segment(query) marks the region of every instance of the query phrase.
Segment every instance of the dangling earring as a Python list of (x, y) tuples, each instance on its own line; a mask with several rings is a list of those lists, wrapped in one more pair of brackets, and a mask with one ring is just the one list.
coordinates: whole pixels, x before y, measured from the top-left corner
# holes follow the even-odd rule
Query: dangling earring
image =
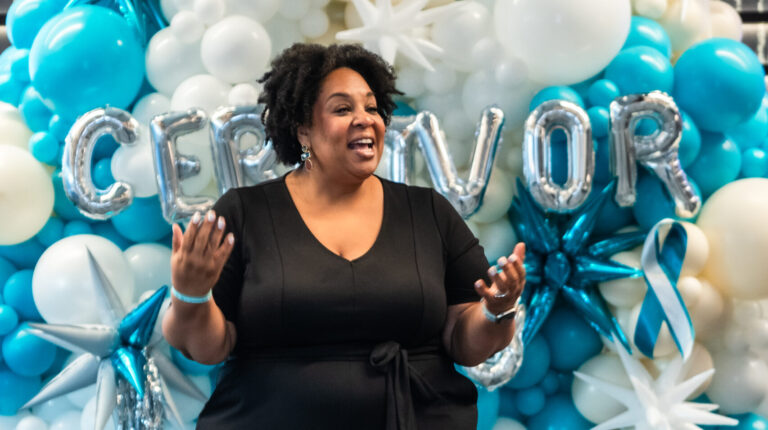
[(301, 145), (301, 149), (302, 153), (300, 157), (302, 162), (304, 163), (304, 166), (306, 170), (310, 170), (312, 169), (311, 154), (309, 147), (305, 145)]

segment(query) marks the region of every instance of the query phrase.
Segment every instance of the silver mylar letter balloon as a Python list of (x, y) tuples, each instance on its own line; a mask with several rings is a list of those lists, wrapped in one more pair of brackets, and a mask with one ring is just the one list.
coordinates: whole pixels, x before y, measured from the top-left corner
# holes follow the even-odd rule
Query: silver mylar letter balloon
[[(595, 156), (591, 132), (591, 125), (587, 113), (576, 104), (561, 100), (550, 100), (539, 105), (529, 116), (524, 125), (525, 129), (523, 147), (523, 169), (528, 188), (534, 198), (542, 208), (562, 213), (574, 210), (586, 200), (591, 190), (594, 173)], [(568, 175), (566, 183), (562, 186), (554, 182), (551, 171), (552, 164), (551, 153), (551, 134), (556, 129), (564, 130), (567, 136), (568, 158)]]
[(156, 176), (163, 214), (166, 220), (171, 223), (191, 217), (197, 211), (204, 212), (214, 205), (214, 200), (206, 197), (189, 197), (184, 195), (180, 184), (181, 180), (196, 175), (200, 169), (200, 163), (196, 158), (184, 156), (178, 152), (176, 141), (180, 136), (200, 130), (207, 125), (207, 117), (204, 111), (195, 108), (182, 112), (169, 112), (154, 117), (150, 124), (151, 137), (154, 148), (154, 157)]
[(522, 364), (524, 353), (524, 347), (522, 335), (523, 331), (526, 312), (524, 305), (520, 305), (520, 309), (514, 317), (515, 330), (513, 338), (510, 344), (480, 365), (472, 367), (465, 367), (466, 372), (470, 378), (492, 391), (510, 381), (520, 368)]
[(482, 112), (480, 122), (476, 131), (474, 150), (471, 156), (469, 174), (467, 180), (460, 179), (436, 116), (428, 111), (423, 111), (413, 116), (394, 118), (385, 137), (385, 142), (388, 153), (388, 172), (392, 181), (407, 182), (409, 149), (416, 144), (423, 154), (434, 188), (448, 199), (462, 217), (467, 218), (479, 209), (481, 204), (490, 176), (504, 121), (504, 113), (497, 107), (488, 107)]
[[(211, 124), (212, 149), (216, 175), (220, 193), (224, 194), (229, 188), (246, 186), (246, 175), (253, 184), (274, 178), (275, 174), (272, 170), (278, 157), (272, 146), (272, 142), (267, 140), (264, 131), (260, 116), (263, 108), (258, 106), (239, 106), (237, 107), (221, 107), (212, 115)], [(255, 134), (257, 142), (251, 147), (241, 151), (240, 146), (240, 140), (247, 133)]]
[(81, 116), (71, 128), (66, 138), (62, 163), (63, 186), (65, 193), (82, 214), (93, 219), (104, 220), (118, 213), (131, 204), (133, 197), (132, 186), (123, 182), (115, 182), (105, 190), (96, 189), (91, 176), (91, 161), (94, 147), (101, 136), (109, 134), (120, 144), (131, 145), (136, 142), (139, 124), (129, 113), (117, 108), (106, 107), (94, 109)]
[[(681, 165), (678, 153), (680, 140), (682, 135), (682, 120), (678, 109), (672, 98), (663, 92), (655, 91), (650, 93), (629, 95), (617, 98), (610, 105), (611, 122), (613, 142), (612, 147), (612, 167), (619, 180), (615, 199), (620, 206), (631, 206), (635, 200), (636, 165), (635, 159), (648, 169), (653, 171), (664, 184), (675, 202), (676, 214), (681, 217), (689, 218), (697, 214), (701, 206), (701, 200), (689, 181)], [(636, 124), (642, 119), (650, 119), (656, 122), (657, 128), (652, 135), (635, 135)]]

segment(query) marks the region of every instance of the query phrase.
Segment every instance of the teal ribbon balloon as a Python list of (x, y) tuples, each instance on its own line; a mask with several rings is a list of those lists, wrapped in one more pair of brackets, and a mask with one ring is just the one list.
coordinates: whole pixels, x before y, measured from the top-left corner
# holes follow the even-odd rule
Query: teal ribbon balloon
[(678, 281), (687, 247), (687, 234), (683, 225), (671, 219), (665, 219), (658, 222), (651, 230), (646, 238), (641, 259), (644, 276), (648, 289), (641, 308), (634, 337), (635, 344), (642, 353), (649, 357), (653, 357), (653, 351), (663, 322), (665, 322), (679, 351), (685, 360), (689, 357), (693, 349), (695, 334), (691, 319), (677, 287)]

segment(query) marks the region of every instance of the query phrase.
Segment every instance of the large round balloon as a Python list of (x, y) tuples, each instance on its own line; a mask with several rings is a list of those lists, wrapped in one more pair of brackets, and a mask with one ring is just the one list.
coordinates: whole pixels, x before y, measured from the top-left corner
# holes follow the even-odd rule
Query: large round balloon
[[(626, 409), (624, 405), (595, 386), (575, 376), (571, 389), (574, 403), (578, 411), (589, 420), (595, 423), (601, 423), (619, 414)], [(579, 372), (616, 385), (631, 389), (632, 385), (619, 357), (612, 353), (605, 353), (594, 357), (582, 364), (578, 371)]]
[(48, 323), (63, 324), (76, 324), (103, 323), (99, 312), (102, 305), (97, 298), (97, 289), (101, 287), (99, 279), (91, 268), (87, 252), (91, 252), (113, 286), (125, 307), (129, 308), (132, 303), (134, 286), (134, 279), (132, 271), (121, 250), (109, 240), (96, 235), (77, 235), (60, 240), (47, 249), (36, 265), (33, 277), (33, 296), (39, 312)]
[(116, 13), (104, 7), (85, 5), (70, 8), (57, 15), (45, 24), (35, 39), (30, 52), (29, 67), (33, 84), (47, 104), (59, 115), (74, 118), (94, 108), (108, 105), (125, 109), (134, 99), (142, 84), (144, 73), (144, 52), (136, 33), (126, 20)]
[(7, 14), (6, 25), (7, 23), (8, 37), (14, 47), (21, 49), (29, 49), (31, 46), (36, 35), (47, 21), (62, 10), (67, 3), (67, 0), (17, 0), (12, 2)]
[(679, 107), (688, 113), (700, 128), (710, 131), (724, 131), (751, 118), (759, 108), (765, 91), (764, 72), (762, 65), (754, 52), (744, 44), (730, 39), (714, 38), (697, 44), (684, 52), (675, 65), (675, 74), (674, 98)]
[(630, 29), (631, 7), (629, 0), (581, 0), (577, 2), (570, 0), (496, 0), (494, 13), (496, 34), (502, 45), (511, 54), (519, 57), (528, 65), (529, 75), (545, 85), (567, 85), (579, 82), (597, 74), (612, 60), (622, 47)]
[(726, 350), (722, 350), (713, 354), (713, 360), (716, 371), (709, 387), (706, 391), (707, 396), (715, 403), (720, 404), (720, 413), (729, 414), (736, 414), (749, 412), (755, 410), (766, 397), (768, 382), (768, 367), (764, 361), (751, 351), (741, 351), (737, 352)]
[(154, 291), (158, 288), (164, 285), (171, 286), (171, 274), (170, 267), (171, 251), (168, 247), (155, 243), (140, 243), (130, 247), (124, 251), (124, 255), (133, 272), (136, 285), (134, 293), (134, 301), (139, 301), (139, 297), (144, 293), (148, 291)]
[(30, 238), (42, 229), (51, 214), (54, 203), (54, 194), (53, 185), (43, 166), (27, 151), (15, 146), (0, 144), (0, 245), (10, 245), (20, 243)]
[(271, 42), (269, 36), (263, 26), (255, 20), (244, 16), (235, 15), (224, 18), (207, 29), (202, 39), (201, 46), (201, 54), (203, 63), (208, 71), (218, 78), (230, 83), (237, 83), (253, 81), (259, 78), (266, 70), (271, 55)]
[(765, 227), (765, 215), (768, 211), (768, 178), (750, 178), (736, 181), (725, 186), (712, 195), (703, 206), (697, 224), (707, 237), (710, 247), (710, 255), (703, 275), (708, 279), (727, 296), (740, 299), (760, 299), (768, 297), (768, 265), (765, 264), (764, 257), (768, 252), (768, 231)]

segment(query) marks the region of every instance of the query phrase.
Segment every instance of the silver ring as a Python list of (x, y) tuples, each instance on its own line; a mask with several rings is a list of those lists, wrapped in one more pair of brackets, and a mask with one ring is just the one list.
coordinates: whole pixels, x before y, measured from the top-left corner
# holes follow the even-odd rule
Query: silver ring
[(500, 299), (503, 298), (507, 297), (509, 293), (509, 291), (506, 292), (502, 294), (494, 294), (494, 298)]

